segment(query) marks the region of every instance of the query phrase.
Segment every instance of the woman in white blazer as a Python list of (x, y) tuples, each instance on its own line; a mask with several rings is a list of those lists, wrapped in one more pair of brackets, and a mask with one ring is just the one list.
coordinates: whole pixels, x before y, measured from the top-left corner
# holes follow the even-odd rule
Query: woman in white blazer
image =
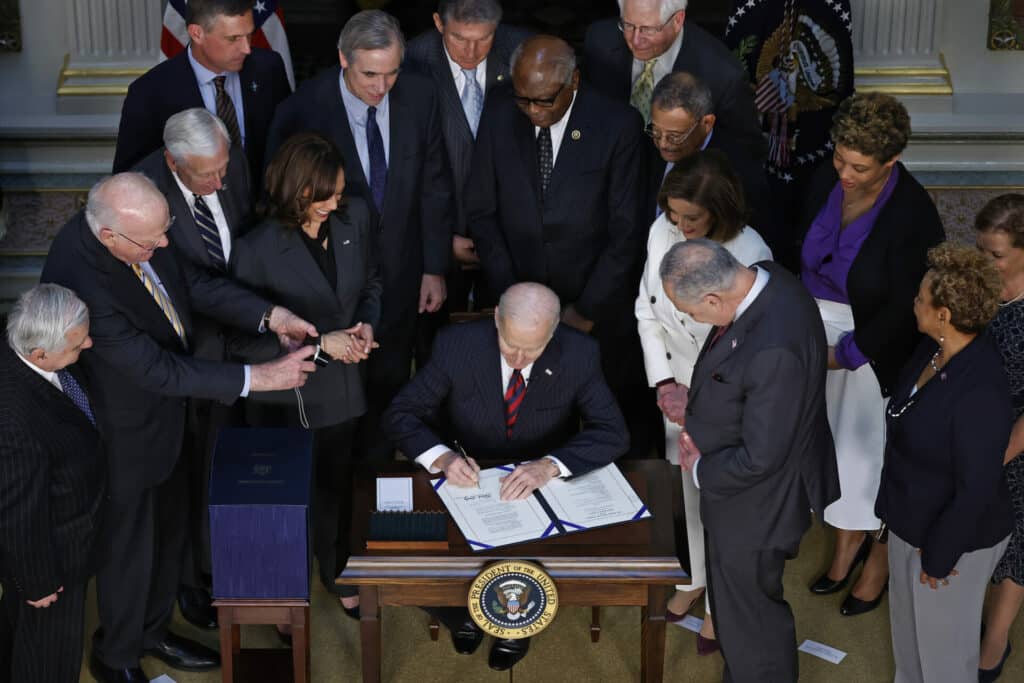
[[(747, 265), (772, 259), (772, 253), (760, 235), (745, 223), (746, 207), (740, 180), (723, 154), (713, 150), (698, 152), (678, 162), (666, 175), (658, 199), (660, 212), (649, 230), (646, 262), (635, 307), (649, 385), (656, 388), (659, 407), (663, 413), (666, 435), (666, 457), (674, 464), (678, 464), (678, 441), (685, 412), (687, 392), (696, 360), (711, 327), (675, 309), (663, 290), (659, 269), (663, 256), (675, 243), (689, 239), (708, 238), (723, 244), (740, 262)], [(682, 479), (692, 581), (689, 586), (679, 586), (668, 604), (668, 620), (681, 620), (706, 586), (704, 531), (699, 512), (699, 491), (685, 472)], [(697, 654), (710, 654), (718, 649), (708, 604), (705, 599), (706, 618), (697, 639)]]

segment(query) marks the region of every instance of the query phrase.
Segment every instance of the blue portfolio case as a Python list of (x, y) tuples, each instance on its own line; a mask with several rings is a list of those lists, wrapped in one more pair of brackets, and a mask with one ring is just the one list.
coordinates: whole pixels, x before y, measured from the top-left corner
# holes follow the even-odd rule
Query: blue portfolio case
[(212, 463), (209, 504), (214, 598), (242, 599), (308, 599), (310, 594), (311, 553), (309, 540), (312, 454), (312, 433), (302, 429), (224, 428), (219, 433)]

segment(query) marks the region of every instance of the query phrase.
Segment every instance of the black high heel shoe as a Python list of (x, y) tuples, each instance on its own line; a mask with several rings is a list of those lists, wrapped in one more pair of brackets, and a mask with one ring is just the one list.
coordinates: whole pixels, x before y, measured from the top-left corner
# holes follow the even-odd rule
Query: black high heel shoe
[(875, 599), (866, 601), (853, 596), (852, 591), (844, 600), (840, 608), (840, 613), (844, 616), (855, 616), (869, 612), (877, 608), (888, 589), (888, 582), (886, 584)]
[(978, 673), (978, 677), (979, 683), (993, 683), (998, 679), (1009, 656), (1012, 648), (1008, 641), (1001, 659), (997, 666), (991, 669), (983, 669), (979, 668)]
[(834, 580), (829, 577), (827, 572), (820, 576), (810, 587), (811, 592), (818, 595), (825, 595), (837, 592), (844, 588), (857, 565), (865, 561), (869, 555), (872, 543), (871, 535), (866, 535), (849, 567), (846, 575), (841, 580)]

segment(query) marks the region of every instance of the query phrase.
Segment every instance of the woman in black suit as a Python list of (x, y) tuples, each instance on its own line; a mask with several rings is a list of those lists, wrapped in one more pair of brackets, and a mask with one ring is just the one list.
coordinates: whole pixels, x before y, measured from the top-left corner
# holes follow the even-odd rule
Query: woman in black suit
[(832, 127), (833, 159), (813, 178), (804, 212), (800, 278), (817, 301), (829, 342), (829, 371), (825, 388), (829, 422), (834, 436), (842, 496), (824, 510), (823, 520), (838, 530), (831, 567), (810, 586), (816, 595), (841, 591), (857, 563), (866, 560), (863, 572), (842, 604), (841, 614), (856, 616), (878, 606), (887, 578), (885, 544), (871, 542), (870, 534), (880, 526), (872, 510), (882, 466), (885, 400), (897, 375), (919, 339), (910, 305), (924, 271), (926, 251), (943, 240), (941, 220), (928, 194), (898, 160), (910, 136), (910, 119), (904, 106), (893, 97), (877, 93), (858, 94), (840, 103)]
[(360, 364), (376, 346), (373, 335), (380, 316), (381, 288), (368, 210), (361, 199), (342, 200), (346, 179), (341, 155), (331, 142), (314, 133), (292, 136), (278, 151), (265, 172), (266, 201), (260, 210), (264, 220), (236, 242), (231, 259), (232, 272), (239, 281), (288, 307), (323, 331), (334, 330), (321, 336), (321, 348), (334, 359), (313, 373), (300, 390), (254, 394), (248, 398), (251, 420), (262, 426), (300, 426), (314, 430), (313, 539), (322, 581), (327, 590), (338, 594), (349, 616), (355, 616), (359, 599), (354, 587), (338, 587), (333, 583), (341, 568), (338, 548), (347, 546), (348, 504), (343, 505), (351, 486), (351, 455), (356, 419), (366, 411), (365, 387)]
[(1014, 419), (1009, 386), (999, 349), (985, 327), (997, 312), (1002, 284), (996, 269), (979, 250), (947, 243), (929, 251), (929, 270), (923, 279), (913, 307), (919, 330), (926, 335), (901, 373), (888, 406), (885, 463), (874, 511), (889, 529), (890, 616), (897, 681), (973, 681), (978, 674), (979, 646), (978, 629), (986, 585), (1007, 545), (1014, 515), (1002, 465)]

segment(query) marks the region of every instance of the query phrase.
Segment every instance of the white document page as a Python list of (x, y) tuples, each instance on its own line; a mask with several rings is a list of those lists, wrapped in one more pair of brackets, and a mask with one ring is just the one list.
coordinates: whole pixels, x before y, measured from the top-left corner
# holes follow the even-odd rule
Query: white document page
[(413, 479), (409, 477), (377, 477), (377, 511), (413, 511)]
[(560, 522), (566, 527), (566, 531), (570, 532), (650, 517), (650, 513), (615, 464), (613, 463), (573, 479), (552, 479), (540, 491)]
[(499, 491), (501, 478), (510, 474), (513, 466), (509, 465), (507, 469), (500, 467), (481, 470), (479, 474), (479, 486), (466, 488), (454, 486), (446, 480), (438, 486), (434, 480), (435, 489), (469, 544), (476, 550), (535, 540), (551, 533), (552, 522), (534, 495), (519, 501), (501, 501)]

